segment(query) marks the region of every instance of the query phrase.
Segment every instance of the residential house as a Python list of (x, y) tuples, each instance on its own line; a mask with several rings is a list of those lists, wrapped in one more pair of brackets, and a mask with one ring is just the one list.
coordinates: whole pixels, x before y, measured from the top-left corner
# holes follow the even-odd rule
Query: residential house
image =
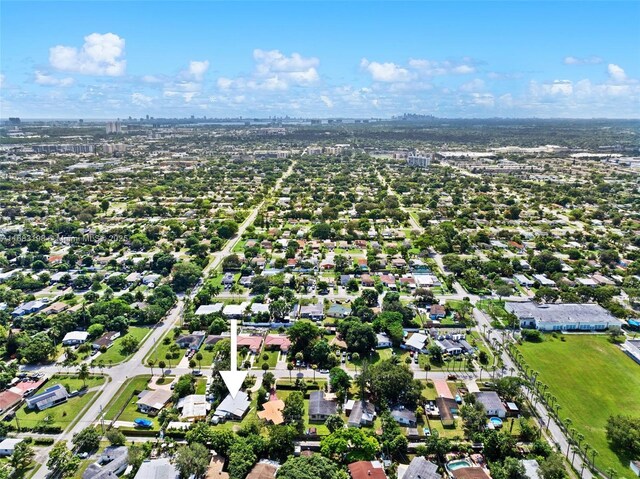
[(320, 421), (324, 422), (328, 417), (336, 413), (337, 409), (337, 402), (333, 394), (324, 393), (323, 391), (313, 391), (310, 393), (309, 408), (309, 421)]
[(24, 440), (21, 438), (6, 438), (0, 442), (0, 456), (3, 457), (11, 456), (15, 449), (16, 445)]
[(507, 412), (499, 395), (494, 391), (483, 391), (474, 393), (477, 402), (483, 405), (485, 409), (488, 416), (493, 417), (505, 418)]
[(26, 399), (27, 408), (40, 410), (41, 411), (58, 405), (67, 401), (70, 395), (62, 384), (57, 384), (46, 389), (41, 393)]
[(425, 347), (428, 341), (428, 336), (421, 333), (414, 333), (405, 340), (403, 347), (406, 349), (415, 351), (420, 352), (426, 352)]
[(535, 281), (531, 280), (524, 275), (522, 274), (515, 274), (514, 277), (515, 281), (522, 286), (528, 288), (533, 286), (534, 282)]
[(274, 349), (278, 349), (284, 353), (287, 353), (291, 345), (291, 342), (287, 336), (283, 334), (269, 334), (265, 337), (264, 344), (264, 348), (272, 350)]
[(365, 287), (373, 287), (375, 283), (374, 282), (373, 278), (368, 274), (363, 274), (360, 278), (362, 286)]
[(539, 471), (539, 463), (534, 459), (530, 459), (524, 460), (524, 459), (519, 461), (523, 466), (525, 471), (525, 475), (527, 479), (541, 479), (541, 475)]
[(211, 314), (216, 313), (220, 313), (224, 307), (224, 303), (216, 303), (208, 305), (203, 305), (199, 306), (195, 312), (196, 317), (197, 316)]
[(273, 399), (268, 401), (263, 404), (263, 410), (258, 412), (257, 411), (257, 416), (261, 419), (269, 423), (276, 425), (282, 424), (284, 422), (284, 418), (282, 412), (285, 406), (284, 401), (277, 399)]
[(153, 459), (143, 461), (134, 478), (135, 479), (180, 479), (180, 475), (174, 464), (172, 464), (169, 458), (165, 457), (161, 458)]
[(391, 414), (395, 421), (404, 426), (412, 427), (416, 427), (417, 423), (417, 418), (415, 412), (402, 406), (392, 409)]
[(462, 354), (463, 350), (461, 346), (451, 341), (444, 339), (440, 340), (435, 340), (434, 343), (445, 353), (453, 355), (457, 355)]
[(116, 331), (116, 332), (110, 331), (112, 332), (106, 332), (98, 338), (93, 341), (92, 346), (93, 350), (98, 350), (104, 347), (108, 349), (118, 337), (120, 337), (121, 333)]
[(430, 308), (429, 316), (431, 320), (436, 320), (443, 319), (446, 315), (446, 311), (444, 306), (439, 304), (432, 304)]
[(245, 479), (275, 479), (276, 475), (279, 465), (272, 461), (265, 460), (261, 460), (254, 466)]
[(633, 460), (631, 461), (630, 462), (630, 468), (632, 471), (636, 476), (640, 477), (640, 460)]
[(42, 300), (33, 300), (22, 304), (14, 309), (11, 314), (15, 317), (20, 317), (28, 314), (32, 314), (37, 312), (44, 308), (48, 303), (48, 301)]
[(464, 467), (455, 469), (450, 472), (454, 479), (491, 479), (483, 467), (477, 466), (470, 467)]
[(90, 464), (85, 470), (82, 475), (82, 479), (112, 479), (121, 474), (125, 471), (128, 465), (128, 448), (125, 446), (108, 446), (102, 453), (96, 462)]
[(301, 318), (306, 318), (310, 319), (314, 321), (318, 321), (324, 319), (325, 315), (324, 314), (324, 307), (323, 303), (319, 302), (319, 303), (309, 305), (301, 306), (299, 312)]
[(439, 413), (442, 424), (446, 427), (454, 425), (455, 420), (455, 416), (458, 412), (458, 403), (452, 398), (447, 398), (441, 396), (436, 399), (435, 403)]
[(244, 302), (240, 304), (228, 304), (223, 308), (222, 313), (226, 318), (231, 319), (240, 319), (244, 317), (249, 306), (249, 302)]
[(591, 331), (595, 330), (600, 331), (608, 329), (620, 329), (623, 323), (601, 306), (597, 304), (574, 304), (570, 303), (554, 304), (543, 304), (539, 305), (533, 302), (506, 302), (505, 309), (509, 312), (515, 314), (519, 321), (521, 328), (533, 328), (543, 331), (559, 331), (568, 330)]
[(327, 312), (327, 316), (337, 318), (344, 318), (350, 315), (351, 309), (347, 307), (340, 304), (332, 304), (329, 308)]
[(179, 399), (176, 408), (181, 412), (180, 419), (184, 421), (191, 421), (191, 422), (205, 419), (211, 407), (211, 403), (205, 399), (207, 397), (203, 394), (192, 394)]
[(534, 274), (533, 277), (541, 286), (554, 287), (556, 286), (556, 282), (548, 278), (543, 274)]
[(156, 415), (159, 411), (163, 409), (170, 399), (172, 395), (171, 390), (160, 389), (155, 390), (145, 390), (139, 393), (137, 402), (136, 403), (138, 410), (151, 416)]
[(441, 479), (442, 477), (437, 471), (438, 467), (437, 465), (429, 461), (422, 456), (416, 456), (408, 466), (402, 464), (398, 466), (398, 479)]
[(359, 461), (349, 464), (348, 467), (349, 473), (352, 479), (387, 479), (382, 463), (378, 461)]
[(376, 416), (375, 406), (372, 403), (362, 400), (355, 401), (350, 399), (345, 406), (345, 413), (348, 414), (348, 426), (350, 427), (371, 426), (375, 420)]
[(247, 393), (243, 391), (239, 391), (234, 398), (229, 393), (216, 409), (214, 413), (213, 422), (216, 423), (221, 420), (241, 420), (245, 415), (250, 406), (251, 402), (248, 397)]
[(184, 348), (195, 351), (198, 351), (203, 343), (207, 335), (206, 331), (194, 331), (193, 333), (182, 335), (176, 339), (176, 343), (182, 348)]
[(392, 347), (392, 343), (390, 339), (386, 334), (382, 333), (377, 333), (376, 336), (377, 343), (376, 346), (377, 349), (387, 348)]
[(263, 339), (261, 335), (238, 335), (237, 344), (239, 349), (244, 347), (248, 348), (250, 352), (254, 355), (258, 353), (261, 347)]
[(89, 333), (85, 331), (71, 331), (64, 336), (62, 343), (65, 346), (72, 346), (82, 344), (88, 339)]
[(57, 301), (44, 309), (43, 312), (48, 315), (53, 314), (58, 314), (68, 309), (69, 305), (61, 301)]

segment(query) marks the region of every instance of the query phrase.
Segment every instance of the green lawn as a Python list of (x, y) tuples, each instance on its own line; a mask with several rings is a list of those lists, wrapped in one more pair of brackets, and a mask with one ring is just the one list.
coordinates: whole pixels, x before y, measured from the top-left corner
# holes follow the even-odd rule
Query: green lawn
[[(30, 429), (45, 421), (50, 424), (55, 426), (59, 426), (64, 430), (71, 424), (77, 420), (80, 413), (85, 406), (90, 403), (97, 392), (93, 391), (80, 396), (72, 397), (65, 403), (40, 411), (27, 409), (26, 404), (17, 411), (16, 416), (18, 422), (21, 428), (26, 428)], [(56, 375), (37, 392), (42, 392), (44, 389), (61, 383), (69, 392), (80, 389), (83, 385), (83, 381), (74, 376), (68, 376)], [(104, 383), (106, 377), (100, 376), (92, 376), (85, 381), (88, 388), (92, 388), (100, 385)]]
[(146, 327), (130, 327), (126, 335), (124, 335), (116, 339), (111, 347), (105, 352), (96, 357), (95, 362), (101, 362), (106, 365), (116, 364), (128, 359), (133, 355), (123, 355), (121, 352), (121, 343), (125, 336), (132, 336), (139, 340), (141, 344), (145, 336), (150, 332), (150, 328)]
[[(259, 354), (254, 364), (254, 369), (261, 369), (263, 364), (266, 362), (269, 366), (270, 369), (274, 369), (276, 367), (277, 361), (279, 355), (279, 351), (264, 351)], [(267, 355), (269, 357), (265, 360), (263, 355)]]
[(605, 433), (605, 425), (609, 416), (615, 414), (630, 414), (634, 416), (640, 415), (640, 372), (637, 365), (614, 345), (603, 335), (565, 335), (566, 342), (546, 335), (543, 343), (525, 343), (519, 348), (529, 366), (539, 372), (539, 380), (549, 386), (549, 391), (556, 397), (561, 408), (560, 413), (561, 418), (570, 417), (575, 428), (585, 436), (585, 442), (591, 445), (599, 454), (596, 458), (596, 466), (603, 470), (610, 467), (615, 469), (619, 478), (631, 477), (628, 458), (618, 457), (609, 447)]
[(119, 412), (129, 400), (129, 398), (133, 395), (134, 391), (141, 391), (145, 389), (151, 377), (150, 375), (144, 375), (131, 378), (123, 384), (119, 391), (105, 409), (105, 420), (115, 420), (117, 415)]

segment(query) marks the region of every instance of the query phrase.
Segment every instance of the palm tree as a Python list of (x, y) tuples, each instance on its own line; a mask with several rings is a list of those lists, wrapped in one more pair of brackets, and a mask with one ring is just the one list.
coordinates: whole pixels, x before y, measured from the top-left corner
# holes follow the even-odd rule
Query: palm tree
[(608, 468), (606, 471), (606, 475), (609, 476), (609, 479), (615, 479), (616, 475), (617, 475), (616, 471), (612, 468)]
[[(567, 417), (564, 421), (566, 427), (568, 431), (570, 427), (572, 423), (572, 422), (571, 418)], [(566, 456), (568, 460), (569, 449), (571, 442), (572, 441), (568, 441)], [(571, 437), (572, 440), (573, 436), (573, 434)]]
[(168, 351), (165, 355), (165, 359), (167, 360), (168, 367), (171, 368), (171, 364), (172, 354), (169, 352)]
[(83, 386), (87, 387), (86, 386), (86, 380), (89, 376), (90, 374), (88, 366), (86, 363), (82, 363), (80, 367), (78, 374), (78, 378), (82, 380), (83, 382)]
[(571, 464), (573, 468), (573, 465), (576, 453), (578, 453), (580, 450), (578, 446), (574, 445), (571, 449), (572, 451), (572, 455)]
[(424, 367), (425, 371), (425, 381), (428, 381), (428, 373), (431, 369), (431, 365), (429, 363), (425, 363)]
[[(587, 458), (588, 456), (588, 452), (591, 448), (590, 444), (586, 443), (584, 445), (584, 453)], [(584, 469), (586, 462), (584, 459), (582, 462), (582, 467), (580, 475), (582, 478), (582, 473)]]
[(315, 364), (312, 365), (313, 375), (313, 380), (315, 383), (316, 377), (316, 371), (318, 366)]
[(294, 367), (292, 363), (287, 363), (287, 368), (289, 372), (290, 379), (290, 383), (292, 381), (291, 372), (294, 368)]
[(598, 451), (594, 449), (593, 448), (591, 452), (592, 460), (592, 467), (595, 468), (595, 459), (597, 455), (599, 455)]
[(158, 364), (158, 367), (161, 368), (161, 373), (163, 378), (164, 378), (166, 365), (165, 361), (160, 360)]
[(147, 362), (148, 366), (149, 366), (151, 371), (151, 375), (153, 376), (153, 368), (155, 364), (155, 360), (153, 359), (149, 359)]
[(198, 352), (195, 357), (198, 362), (198, 366), (200, 370), (201, 368), (201, 362), (203, 358), (203, 357), (202, 353)]

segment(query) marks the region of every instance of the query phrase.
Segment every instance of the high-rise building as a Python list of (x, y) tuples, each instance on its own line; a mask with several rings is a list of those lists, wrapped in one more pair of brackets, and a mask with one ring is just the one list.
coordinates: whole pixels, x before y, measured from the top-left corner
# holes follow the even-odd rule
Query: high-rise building
[(120, 122), (118, 121), (114, 121), (116, 122), (107, 122), (106, 127), (106, 133), (109, 134), (117, 134), (122, 133), (122, 126)]
[(91, 144), (52, 144), (46, 145), (37, 145), (33, 146), (34, 153), (77, 153), (75, 154), (84, 153), (94, 153), (95, 149), (95, 146)]
[(407, 165), (415, 167), (426, 168), (430, 165), (433, 155), (431, 154), (420, 154), (416, 153), (407, 155)]

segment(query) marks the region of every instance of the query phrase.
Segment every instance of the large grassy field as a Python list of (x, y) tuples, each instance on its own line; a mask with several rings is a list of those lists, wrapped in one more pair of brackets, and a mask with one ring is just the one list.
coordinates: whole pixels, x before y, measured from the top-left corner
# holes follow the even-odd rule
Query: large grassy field
[(550, 391), (557, 399), (561, 407), (560, 414), (562, 419), (571, 418), (574, 427), (585, 436), (585, 441), (598, 451), (595, 464), (603, 471), (610, 467), (615, 469), (619, 478), (632, 476), (628, 459), (618, 457), (609, 447), (606, 437), (605, 428), (608, 417), (615, 414), (630, 414), (636, 416), (640, 416), (640, 368), (604, 336), (596, 335), (565, 335), (566, 342), (548, 335), (542, 343), (525, 343), (520, 348), (528, 364), (539, 372), (539, 380), (548, 385)]

